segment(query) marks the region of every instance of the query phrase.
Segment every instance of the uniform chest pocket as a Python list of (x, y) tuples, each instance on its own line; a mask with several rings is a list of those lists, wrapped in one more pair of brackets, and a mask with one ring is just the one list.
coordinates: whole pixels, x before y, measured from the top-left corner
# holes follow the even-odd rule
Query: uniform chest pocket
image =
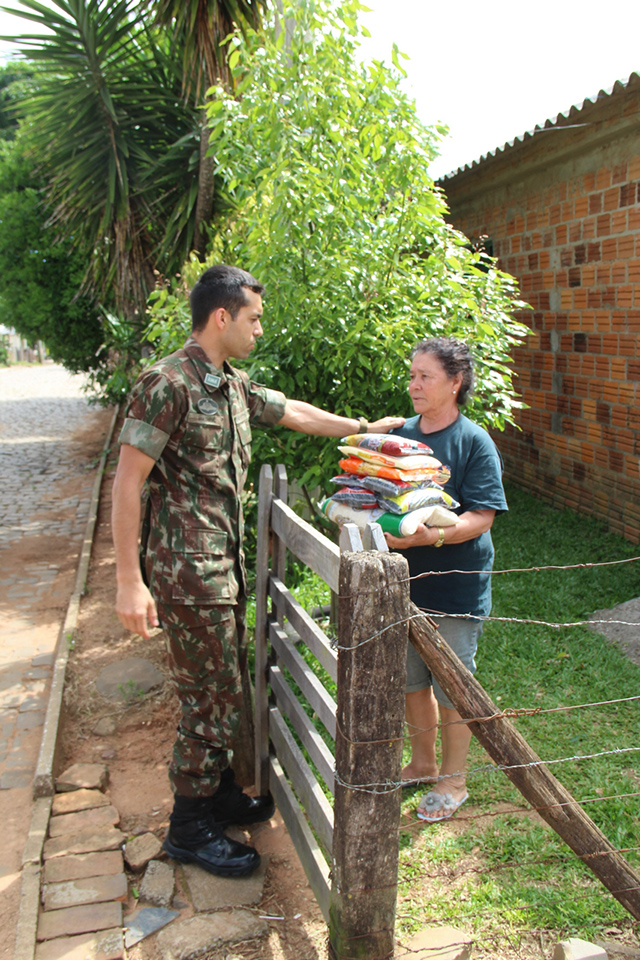
[(189, 413), (186, 419), (182, 442), (187, 448), (211, 451), (219, 450), (222, 444), (223, 428), (223, 420), (221, 416), (217, 416)]

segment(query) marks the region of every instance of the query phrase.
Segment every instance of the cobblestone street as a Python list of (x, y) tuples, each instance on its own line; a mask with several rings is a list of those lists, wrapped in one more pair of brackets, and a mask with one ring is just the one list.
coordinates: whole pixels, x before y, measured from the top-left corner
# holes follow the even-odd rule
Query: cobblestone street
[(98, 461), (112, 412), (89, 406), (82, 392), (83, 376), (73, 376), (57, 365), (49, 364), (0, 368), (0, 807), (5, 839), (0, 852), (0, 932), (0, 956), (12, 956), (20, 886), (21, 855), (29, 825), (31, 809), (31, 783), (38, 755), (56, 643), (73, 586)]

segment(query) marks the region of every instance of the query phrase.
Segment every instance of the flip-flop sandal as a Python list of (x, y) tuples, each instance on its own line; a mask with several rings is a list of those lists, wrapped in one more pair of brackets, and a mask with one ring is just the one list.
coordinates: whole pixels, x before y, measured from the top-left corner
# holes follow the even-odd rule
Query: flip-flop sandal
[(468, 792), (458, 801), (454, 800), (452, 794), (448, 793), (443, 794), (433, 791), (429, 791), (421, 800), (417, 810), (417, 818), (426, 822), (432, 823), (451, 818), (459, 808), (469, 797)]

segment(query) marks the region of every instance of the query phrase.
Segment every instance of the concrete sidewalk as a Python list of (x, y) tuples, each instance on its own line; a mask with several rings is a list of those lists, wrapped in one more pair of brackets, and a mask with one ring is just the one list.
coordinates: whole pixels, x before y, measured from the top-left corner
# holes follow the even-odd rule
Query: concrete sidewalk
[(0, 856), (0, 957), (13, 956), (21, 883), (21, 861), (33, 809), (31, 787), (39, 750), (57, 639), (73, 587), (97, 466), (112, 412), (89, 406), (82, 393), (84, 377), (71, 375), (55, 364), (0, 368), (0, 814), (5, 831)]

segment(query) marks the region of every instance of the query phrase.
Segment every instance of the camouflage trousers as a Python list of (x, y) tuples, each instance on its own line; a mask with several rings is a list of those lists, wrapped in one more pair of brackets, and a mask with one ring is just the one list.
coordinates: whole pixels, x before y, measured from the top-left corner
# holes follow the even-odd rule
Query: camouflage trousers
[(169, 771), (169, 778), (174, 792), (187, 797), (211, 796), (218, 787), (221, 773), (230, 764), (232, 746), (238, 732), (242, 702), (242, 672), (246, 659), (246, 603), (244, 599), (232, 606), (158, 605), (159, 618), (166, 635), (172, 676), (181, 707), (181, 716)]

